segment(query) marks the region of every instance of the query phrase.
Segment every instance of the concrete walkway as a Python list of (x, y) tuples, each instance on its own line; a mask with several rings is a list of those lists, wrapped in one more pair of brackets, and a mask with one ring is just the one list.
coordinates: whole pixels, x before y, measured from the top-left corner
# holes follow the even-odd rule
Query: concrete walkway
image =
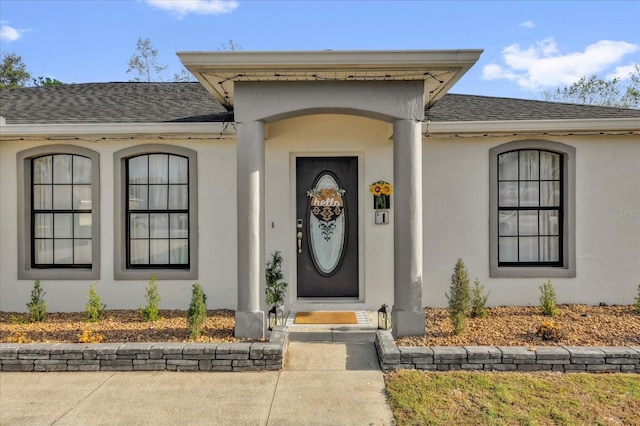
[(116, 424), (143, 425), (393, 425), (392, 414), (386, 402), (383, 380), (373, 344), (369, 342), (312, 342), (290, 341), (283, 368), (281, 372), (204, 373), (148, 372), (16, 373), (0, 372), (0, 425), (112, 425)]

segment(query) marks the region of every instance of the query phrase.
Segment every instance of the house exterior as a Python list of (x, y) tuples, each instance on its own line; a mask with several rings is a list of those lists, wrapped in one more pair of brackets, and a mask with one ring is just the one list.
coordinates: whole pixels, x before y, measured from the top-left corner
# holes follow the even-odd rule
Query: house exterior
[[(472, 280), (477, 277), (490, 292), (489, 305), (538, 305), (540, 284), (552, 280), (560, 303), (631, 304), (640, 280), (640, 111), (446, 93), (479, 58), (479, 50), (448, 51), (268, 52), (186, 52), (178, 54), (198, 83), (97, 83), (5, 90), (0, 93), (0, 311), (24, 311), (35, 278), (42, 280), (49, 311), (81, 311), (86, 303), (84, 292), (92, 282), (109, 309), (135, 309), (144, 304), (145, 288), (152, 274), (157, 275), (163, 309), (187, 309), (192, 284), (199, 281), (207, 295), (209, 308), (235, 308), (237, 337), (262, 337), (265, 332), (264, 265), (275, 251), (282, 252), (288, 290), (285, 307), (291, 311), (376, 309), (385, 303), (391, 305), (395, 336), (424, 334), (423, 306), (445, 306), (452, 271), (458, 257), (464, 260)], [(394, 192), (376, 197), (369, 191), (375, 182), (389, 182)]]

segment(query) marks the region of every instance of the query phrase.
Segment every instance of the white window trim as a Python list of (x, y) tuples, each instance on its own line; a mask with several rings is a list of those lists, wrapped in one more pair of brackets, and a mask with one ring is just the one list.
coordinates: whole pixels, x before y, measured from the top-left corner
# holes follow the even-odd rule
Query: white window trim
[[(31, 280), (37, 279), (58, 280), (95, 280), (100, 279), (100, 161), (98, 153), (87, 148), (70, 145), (46, 145), (22, 151), (17, 154), (17, 181), (18, 189), (17, 193), (18, 227), (18, 279)], [(31, 224), (32, 158), (56, 154), (69, 154), (90, 157), (92, 168), (92, 264), (90, 268), (71, 267), (67, 268), (32, 268), (31, 249), (33, 239), (31, 233)]]
[[(489, 221), (489, 255), (490, 277), (503, 278), (576, 278), (576, 252), (575, 248), (576, 234), (576, 203), (575, 199), (576, 191), (576, 149), (571, 146), (556, 142), (535, 140), (525, 140), (502, 144), (489, 150)], [(497, 161), (500, 154), (510, 151), (531, 149), (551, 151), (562, 155), (564, 175), (563, 186), (563, 265), (558, 267), (536, 266), (498, 266), (498, 206)]]
[[(144, 144), (124, 149), (114, 153), (114, 280), (149, 280), (154, 273), (159, 280), (198, 280), (198, 241), (197, 166), (197, 152), (188, 148), (159, 144)], [(126, 250), (126, 201), (127, 197), (126, 190), (126, 160), (134, 156), (152, 154), (157, 153), (180, 155), (189, 159), (189, 228), (190, 250), (189, 256), (190, 264), (190, 269), (172, 269), (163, 267), (144, 269), (133, 269), (127, 268)]]

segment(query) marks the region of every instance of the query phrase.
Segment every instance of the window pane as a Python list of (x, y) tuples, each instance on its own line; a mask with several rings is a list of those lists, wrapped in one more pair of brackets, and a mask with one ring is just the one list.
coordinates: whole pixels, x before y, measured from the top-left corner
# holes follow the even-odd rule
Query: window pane
[(92, 238), (92, 213), (83, 213), (81, 214), (74, 214), (74, 238)]
[(527, 207), (538, 206), (539, 200), (539, 182), (520, 182), (520, 207)]
[(502, 154), (498, 156), (498, 163), (499, 167), (498, 172), (498, 180), (518, 180), (518, 153), (519, 152), (515, 151)]
[(540, 178), (543, 180), (560, 180), (560, 158), (559, 154), (552, 153), (548, 152), (540, 152)]
[(34, 238), (53, 238), (53, 214), (36, 214), (34, 220)]
[(150, 240), (151, 258), (150, 264), (169, 264), (169, 240)]
[(517, 237), (499, 237), (499, 262), (518, 262), (517, 251), (517, 244), (518, 240)]
[(538, 180), (539, 178), (538, 169), (539, 171), (539, 166), (538, 159), (539, 155), (538, 151), (520, 151), (520, 156), (519, 161), (520, 171), (519, 180)]
[(140, 214), (134, 213), (130, 215), (130, 234), (131, 238), (149, 238), (149, 231), (148, 214)]
[(53, 185), (53, 210), (68, 210), (72, 208), (72, 185)]
[(54, 238), (72, 238), (73, 220), (73, 215), (65, 213), (63, 214), (54, 214)]
[(149, 210), (166, 210), (168, 205), (167, 204), (167, 185), (149, 185)]
[(188, 162), (187, 158), (172, 155), (169, 158), (169, 183), (176, 184), (188, 184)]
[(170, 238), (188, 238), (188, 214), (170, 214)]
[(150, 214), (150, 238), (168, 238), (169, 234), (169, 223), (168, 214)]
[(76, 155), (73, 158), (73, 183), (82, 184), (90, 184), (92, 175), (91, 170), (91, 161), (89, 158)]
[(73, 210), (90, 210), (92, 207), (92, 189), (91, 185), (73, 185)]
[(54, 264), (73, 264), (73, 240), (69, 239), (56, 239), (54, 242)]
[(33, 190), (33, 209), (38, 210), (52, 210), (52, 185), (34, 185)]
[(77, 240), (74, 240), (74, 263), (79, 264), (90, 264), (92, 261), (92, 244), (90, 239), (81, 239)]
[(37, 184), (42, 183), (52, 183), (52, 156), (47, 156), (34, 159), (32, 163), (33, 165), (33, 183)]
[(540, 202), (541, 206), (559, 206), (560, 202), (560, 184), (557, 180), (556, 182), (540, 182), (541, 187)]
[(130, 240), (130, 264), (149, 264), (149, 240)]
[(519, 235), (538, 235), (538, 211), (519, 211)]
[(540, 212), (540, 235), (559, 235), (559, 210), (544, 210)]
[(35, 264), (53, 264), (53, 240), (35, 240)]
[(169, 188), (169, 209), (188, 209), (188, 185), (170, 185)]
[(171, 240), (170, 243), (171, 250), (170, 255), (171, 256), (170, 263), (173, 264), (188, 264), (189, 261), (188, 256), (188, 240), (184, 239), (179, 240)]
[(519, 262), (538, 262), (538, 237), (519, 237)]
[(53, 155), (53, 183), (72, 183), (72, 155)]
[(144, 184), (148, 183), (148, 157), (145, 155), (141, 156), (135, 157), (128, 160), (128, 168), (129, 184)]
[(518, 231), (517, 226), (517, 211), (499, 211), (499, 235), (502, 236), (511, 236), (509, 235), (517, 236)]
[(148, 203), (148, 187), (145, 185), (129, 185), (129, 209), (138, 209), (143, 210), (147, 209)]
[(540, 261), (546, 261), (550, 262), (555, 261), (559, 261), (559, 237), (541, 237), (540, 240), (541, 248), (540, 246), (541, 257)]
[(156, 154), (152, 155), (149, 155), (149, 183), (168, 183), (168, 156), (164, 154)]
[(518, 207), (518, 182), (500, 182), (499, 185), (499, 206), (504, 207)]

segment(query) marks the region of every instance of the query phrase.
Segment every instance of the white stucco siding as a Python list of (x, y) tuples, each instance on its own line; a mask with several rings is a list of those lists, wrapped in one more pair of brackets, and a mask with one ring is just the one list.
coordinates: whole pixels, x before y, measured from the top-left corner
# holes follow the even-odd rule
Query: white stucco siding
[[(571, 136), (545, 139), (576, 147), (576, 262), (577, 276), (573, 278), (551, 278), (559, 303), (614, 304), (630, 304), (637, 293), (637, 287), (640, 282), (640, 140), (636, 137)], [(488, 300), (490, 305), (539, 305), (539, 287), (547, 278), (489, 278), (488, 207), (489, 189), (488, 152), (491, 147), (520, 139), (516, 138), (503, 138), (425, 139), (423, 152), (424, 222), (424, 262), (425, 284), (423, 288), (423, 301), (426, 306), (446, 306), (446, 298), (454, 265), (458, 257), (464, 260), (472, 282), (477, 276), (491, 294)]]
[[(236, 283), (236, 247), (235, 142), (227, 140), (178, 140), (139, 139), (134, 141), (109, 139), (91, 143), (74, 140), (58, 140), (54, 142), (43, 140), (15, 141), (1, 141), (0, 146), (0, 191), (3, 207), (0, 214), (0, 311), (24, 311), (33, 285), (33, 281), (17, 279), (17, 211), (15, 204), (17, 187), (16, 178), (16, 155), (20, 151), (37, 146), (63, 144), (84, 146), (100, 153), (100, 205), (101, 225), (100, 252), (101, 262), (100, 279), (95, 280), (97, 289), (108, 309), (135, 309), (146, 304), (144, 297), (148, 280), (114, 280), (114, 152), (137, 144), (162, 144), (182, 146), (197, 151), (199, 238), (198, 280), (158, 280), (162, 309), (187, 309), (190, 300), (192, 284), (197, 281), (203, 286), (210, 308), (235, 308), (237, 302)], [(84, 280), (48, 280), (43, 277), (42, 282), (49, 311), (82, 311), (87, 300), (84, 293), (92, 282)], [(149, 270), (149, 278), (154, 270)]]

